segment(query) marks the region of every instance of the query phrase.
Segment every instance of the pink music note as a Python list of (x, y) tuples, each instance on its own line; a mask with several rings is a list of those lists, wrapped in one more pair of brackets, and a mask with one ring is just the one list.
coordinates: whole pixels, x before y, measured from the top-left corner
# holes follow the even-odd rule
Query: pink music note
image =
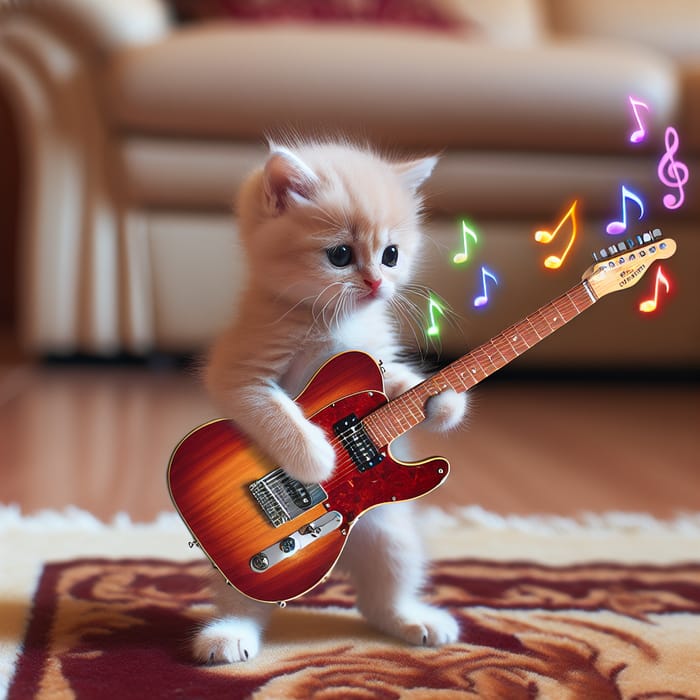
[(653, 299), (645, 300), (639, 304), (639, 310), (643, 312), (648, 313), (655, 311), (657, 308), (658, 301), (659, 285), (663, 284), (668, 295), (670, 288), (669, 280), (663, 274), (661, 266), (660, 265), (657, 270), (654, 295)]
[(679, 140), (677, 132), (673, 127), (667, 127), (665, 134), (665, 140), (666, 152), (660, 161), (657, 169), (658, 177), (663, 184), (678, 190), (678, 196), (671, 193), (664, 194), (663, 205), (669, 209), (678, 209), (683, 203), (685, 198), (684, 187), (687, 183), (689, 178), (689, 169), (685, 163), (675, 160), (673, 156), (677, 152)]
[(640, 209), (640, 214), (638, 218), (641, 219), (644, 214), (644, 206), (642, 201), (639, 196), (629, 190), (623, 185), (621, 189), (622, 193), (622, 221), (613, 221), (608, 224), (606, 228), (606, 232), (611, 235), (616, 235), (625, 232), (627, 228), (627, 201), (634, 201)]
[(498, 285), (498, 281), (494, 275), (490, 272), (483, 266), (481, 268), (483, 291), (483, 295), (479, 295), (474, 299), (473, 304), (476, 307), (480, 307), (485, 305), (488, 301), (488, 297), (486, 279), (487, 277), (491, 279), (495, 285)]
[(649, 111), (648, 105), (630, 96), (629, 99), (638, 127), (630, 136), (630, 142), (635, 143), (640, 143), (646, 136), (646, 130), (643, 125), (637, 108), (642, 107), (648, 111)]

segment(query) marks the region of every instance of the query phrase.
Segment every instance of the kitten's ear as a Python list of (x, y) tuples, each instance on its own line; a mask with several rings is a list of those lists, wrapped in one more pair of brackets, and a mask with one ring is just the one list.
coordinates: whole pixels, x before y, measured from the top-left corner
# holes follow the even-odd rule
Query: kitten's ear
[(271, 146), (271, 152), (265, 165), (263, 175), (265, 192), (269, 200), (272, 209), (277, 213), (281, 213), (294, 203), (308, 203), (315, 191), (319, 181), (315, 173), (299, 158), (284, 147), (276, 146)]
[(417, 191), (422, 184), (431, 174), (438, 161), (437, 155), (405, 162), (397, 163), (393, 165), (395, 171), (398, 175), (400, 180), (404, 186), (412, 192)]

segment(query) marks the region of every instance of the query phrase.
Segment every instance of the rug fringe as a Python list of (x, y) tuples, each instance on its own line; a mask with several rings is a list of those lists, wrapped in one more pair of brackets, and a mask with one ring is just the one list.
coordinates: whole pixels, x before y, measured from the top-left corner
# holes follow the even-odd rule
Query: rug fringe
[(26, 531), (44, 531), (49, 527), (52, 531), (59, 530), (89, 530), (96, 531), (115, 530), (119, 531), (150, 530), (181, 532), (187, 530), (179, 517), (175, 512), (161, 512), (154, 520), (147, 522), (135, 522), (128, 513), (122, 512), (117, 513), (110, 522), (104, 522), (91, 513), (74, 506), (68, 506), (61, 510), (44, 509), (31, 514), (23, 514), (18, 504), (0, 505), (0, 530), (20, 529)]
[(419, 508), (419, 516), (422, 525), (439, 529), (452, 528), (467, 528), (494, 531), (513, 531), (536, 535), (569, 534), (585, 533), (589, 534), (602, 533), (671, 533), (692, 536), (700, 536), (700, 513), (680, 513), (671, 519), (663, 520), (646, 513), (624, 512), (615, 512), (597, 513), (585, 512), (576, 517), (566, 517), (554, 515), (502, 515), (488, 511), (477, 505), (447, 509), (432, 506)]
[[(649, 514), (628, 512), (582, 513), (575, 518), (552, 515), (502, 515), (488, 511), (477, 505), (445, 509), (435, 506), (418, 506), (416, 514), (423, 528), (431, 529), (462, 528), (479, 529), (491, 531), (512, 531), (538, 535), (589, 533), (671, 533), (692, 536), (700, 536), (700, 513), (681, 513), (669, 520), (657, 519)], [(43, 510), (30, 514), (23, 514), (18, 504), (0, 505), (0, 530), (44, 531), (49, 528), (54, 531), (58, 529), (140, 531), (153, 529), (177, 532), (187, 532), (185, 526), (176, 512), (162, 511), (154, 520), (147, 522), (134, 522), (129, 514), (124, 512), (117, 513), (110, 522), (104, 522), (89, 512), (73, 506), (68, 506), (62, 510)]]

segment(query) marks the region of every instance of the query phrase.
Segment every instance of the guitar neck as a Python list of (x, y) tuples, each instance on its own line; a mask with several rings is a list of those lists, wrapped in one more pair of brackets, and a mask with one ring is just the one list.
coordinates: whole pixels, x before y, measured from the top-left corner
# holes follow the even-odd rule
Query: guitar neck
[(385, 404), (363, 419), (364, 426), (376, 444), (386, 445), (425, 419), (425, 404), (430, 397), (451, 388), (458, 393), (467, 391), (550, 335), (594, 304), (597, 298), (588, 284), (584, 281), (480, 346), (445, 367), (434, 375)]

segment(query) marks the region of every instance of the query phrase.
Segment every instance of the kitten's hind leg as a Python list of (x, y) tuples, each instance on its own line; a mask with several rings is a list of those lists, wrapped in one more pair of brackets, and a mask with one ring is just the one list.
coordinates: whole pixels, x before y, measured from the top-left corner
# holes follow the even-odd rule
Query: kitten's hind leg
[(420, 598), (420, 591), (424, 582), (425, 561), (420, 541), (412, 525), (410, 504), (389, 504), (369, 511), (355, 525), (343, 555), (342, 564), (350, 571), (357, 593), (357, 606), (369, 623), (382, 631), (416, 645), (434, 646), (457, 641), (459, 637), (459, 625), (447, 611), (423, 602)]
[(254, 658), (260, 650), (263, 634), (272, 609), (271, 605), (249, 599), (227, 585), (218, 572), (212, 572), (211, 587), (214, 594), (217, 611), (216, 615), (202, 626), (195, 636), (192, 647), (194, 658), (199, 662), (212, 664), (241, 662)]

